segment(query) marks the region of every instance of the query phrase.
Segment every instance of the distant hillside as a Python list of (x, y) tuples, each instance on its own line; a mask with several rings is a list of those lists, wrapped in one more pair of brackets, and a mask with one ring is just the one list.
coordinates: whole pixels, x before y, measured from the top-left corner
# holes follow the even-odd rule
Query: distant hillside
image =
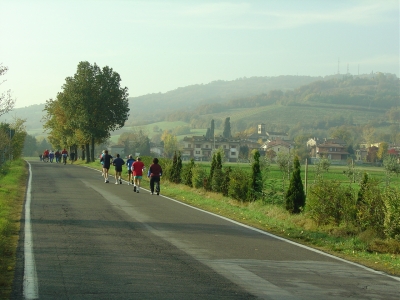
[[(167, 113), (183, 109), (194, 108), (201, 104), (212, 103), (222, 103), (240, 97), (246, 97), (266, 93), (272, 90), (292, 90), (315, 81), (323, 79), (320, 77), (298, 76), (279, 76), (277, 77), (259, 77), (243, 78), (231, 81), (215, 81), (208, 84), (202, 84), (183, 87), (164, 93), (150, 94), (142, 96), (130, 98), (130, 117), (126, 125), (136, 125), (144, 122), (147, 123), (163, 119)], [(26, 119), (26, 127), (29, 134), (34, 135), (43, 135), (42, 123), (40, 122), (43, 115), (44, 104), (40, 104), (16, 109), (5, 115), (0, 117), (0, 122), (10, 122), (13, 116), (24, 119)]]
[(4, 115), (0, 116), (0, 122), (5, 122), (12, 123), (14, 116), (21, 119), (25, 119), (26, 121), (25, 125), (28, 132), (32, 135), (43, 135), (43, 130), (41, 120), (44, 114), (43, 110), (45, 106), (43, 103), (38, 105), (33, 105), (21, 108), (17, 108), (8, 113)]
[(142, 119), (151, 120), (158, 120), (164, 117), (166, 113), (174, 112), (178, 110), (195, 108), (201, 104), (216, 103), (222, 103), (233, 99), (252, 96), (267, 93), (272, 90), (283, 90), (281, 91), (293, 90), (299, 87), (322, 79), (322, 77), (298, 76), (279, 76), (277, 77), (260, 77), (242, 78), (231, 81), (215, 81), (208, 84), (194, 85), (180, 88), (164, 93), (152, 94), (130, 98), (130, 106), (132, 113), (128, 123), (134, 123)]

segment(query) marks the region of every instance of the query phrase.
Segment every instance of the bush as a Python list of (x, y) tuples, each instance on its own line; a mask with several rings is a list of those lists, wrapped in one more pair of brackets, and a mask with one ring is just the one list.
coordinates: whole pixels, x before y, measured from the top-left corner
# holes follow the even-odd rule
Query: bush
[(216, 168), (214, 171), (213, 176), (211, 182), (211, 188), (213, 192), (215, 192), (220, 193), (222, 190), (222, 184), (224, 179), (224, 175), (222, 171), (222, 169)]
[(192, 158), (189, 163), (184, 165), (182, 169), (181, 178), (181, 182), (186, 185), (190, 187), (193, 187), (192, 182), (192, 171), (195, 165), (194, 160), (193, 158)]
[(232, 169), (232, 171), (230, 174), (229, 186), (228, 191), (228, 196), (232, 197), (234, 199), (242, 201), (248, 201), (247, 196), (249, 184), (248, 180), (249, 176), (248, 172), (245, 171), (239, 168), (234, 168), (236, 169)]
[(386, 236), (394, 239), (400, 242), (400, 190), (392, 188), (387, 188), (384, 192), (382, 196), (383, 200), (386, 210), (384, 222), (384, 231)]
[(192, 170), (192, 186), (195, 188), (202, 188), (204, 184), (204, 179), (208, 178), (207, 177), (207, 173), (202, 166), (198, 165), (195, 165)]
[(356, 205), (357, 211), (357, 223), (361, 230), (371, 229), (375, 230), (377, 234), (382, 235), (384, 234), (385, 208), (385, 204), (384, 204), (379, 186), (379, 182), (377, 180), (369, 179), (368, 176), (364, 176), (358, 196)]
[(229, 186), (230, 178), (230, 174), (232, 170), (231, 167), (227, 167), (224, 171), (223, 174), (223, 178), (221, 186), (221, 192), (224, 196), (228, 196)]
[(306, 210), (312, 219), (319, 225), (323, 225), (332, 223), (338, 226), (343, 222), (347, 224), (354, 223), (355, 217), (355, 202), (352, 190), (350, 186), (342, 186), (340, 182), (319, 180), (318, 182), (311, 187), (307, 199)]

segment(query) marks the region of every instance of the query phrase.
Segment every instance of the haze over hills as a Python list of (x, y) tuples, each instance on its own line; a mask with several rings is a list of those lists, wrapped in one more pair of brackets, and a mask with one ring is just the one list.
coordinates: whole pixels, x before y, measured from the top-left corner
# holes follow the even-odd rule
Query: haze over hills
[[(135, 124), (136, 121), (143, 122), (157, 121), (166, 114), (177, 110), (194, 108), (201, 104), (208, 103), (221, 103), (239, 97), (243, 97), (266, 93), (273, 89), (285, 90), (291, 90), (315, 81), (323, 79), (321, 77), (299, 76), (280, 76), (276, 77), (260, 77), (242, 78), (231, 81), (214, 81), (208, 84), (202, 84), (183, 87), (164, 93), (157, 93), (134, 97), (129, 97), (130, 117), (126, 124)], [(45, 104), (35, 105), (14, 109), (9, 113), (0, 117), (0, 122), (11, 122), (14, 116), (22, 119), (26, 119), (26, 127), (29, 134), (36, 135), (43, 135), (43, 130), (41, 121)]]
[[(325, 130), (323, 134), (330, 128), (343, 125), (370, 124), (380, 124), (381, 128), (387, 128), (392, 124), (387, 122), (387, 113), (394, 107), (400, 107), (399, 78), (392, 74), (377, 73), (357, 76), (347, 75), (337, 75), (322, 77), (296, 76), (262, 77), (243, 78), (232, 81), (216, 81), (203, 85), (193, 85), (176, 89), (166, 93), (149, 94), (129, 99), (130, 109), (130, 116), (124, 127), (112, 134), (115, 140), (119, 134), (133, 129), (137, 126), (147, 125), (147, 129), (152, 128), (152, 123), (163, 122), (181, 122), (179, 126), (187, 126), (186, 131), (193, 134), (208, 127), (211, 119), (215, 119), (217, 129), (226, 117), (231, 117), (233, 132), (242, 131), (260, 122), (269, 123), (269, 130), (282, 130), (297, 135), (301, 131), (307, 134), (311, 134), (317, 130)], [(15, 109), (7, 115), (1, 117), (0, 121), (10, 121), (12, 115), (26, 120), (26, 127), (29, 134), (37, 136), (44, 135), (41, 121), (43, 114), (44, 104)], [(168, 124), (158, 124), (161, 129), (169, 128)]]

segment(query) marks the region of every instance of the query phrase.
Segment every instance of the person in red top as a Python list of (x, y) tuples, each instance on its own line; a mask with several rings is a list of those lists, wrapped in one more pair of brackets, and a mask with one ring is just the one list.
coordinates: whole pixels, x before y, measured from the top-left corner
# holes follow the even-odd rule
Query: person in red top
[(49, 160), (49, 151), (50, 150), (46, 149), (43, 154), (43, 161), (48, 162)]
[(64, 148), (62, 152), (61, 153), (64, 165), (66, 164), (66, 162), (68, 155), (68, 151)]
[(133, 177), (134, 179), (134, 192), (135, 192), (139, 193), (140, 183), (141, 180), (143, 175), (143, 171), (145, 168), (144, 163), (142, 162), (140, 157), (137, 157), (136, 161), (134, 162), (133, 163), (131, 168)]
[(163, 172), (161, 167), (158, 163), (158, 158), (153, 158), (153, 163), (149, 168), (148, 172), (148, 176), (150, 179), (150, 192), (153, 196), (154, 192), (154, 187), (157, 194), (158, 196), (160, 193), (160, 177), (162, 176), (162, 172)]

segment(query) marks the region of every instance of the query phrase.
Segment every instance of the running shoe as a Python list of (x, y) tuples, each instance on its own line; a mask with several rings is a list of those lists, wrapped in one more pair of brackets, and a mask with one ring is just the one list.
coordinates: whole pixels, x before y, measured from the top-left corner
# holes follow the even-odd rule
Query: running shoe
[(135, 185), (133, 191), (136, 192), (136, 187)]
[(122, 184), (122, 180), (120, 178), (119, 183)]

